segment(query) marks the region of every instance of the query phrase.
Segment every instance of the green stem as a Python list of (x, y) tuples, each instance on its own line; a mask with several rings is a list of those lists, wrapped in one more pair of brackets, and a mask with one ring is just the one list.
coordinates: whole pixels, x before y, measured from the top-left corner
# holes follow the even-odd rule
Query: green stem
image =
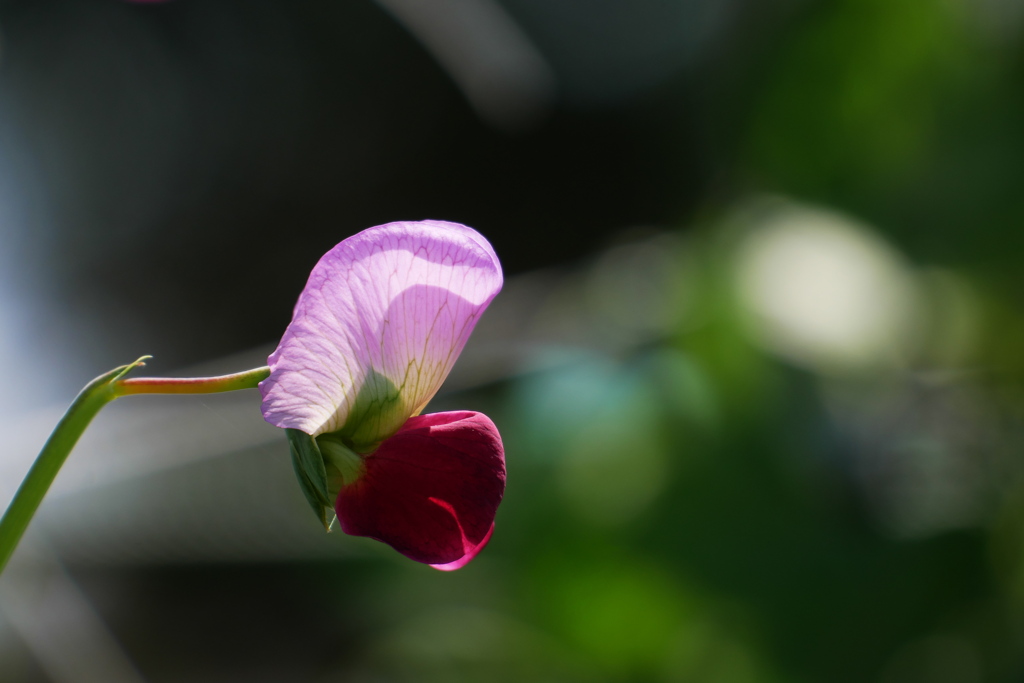
[(269, 367), (262, 367), (229, 375), (206, 378), (134, 378), (120, 380), (117, 384), (118, 396), (138, 394), (200, 394), (224, 392), (257, 387), (260, 382), (270, 375)]
[(79, 394), (61, 419), (42, 449), (0, 521), (0, 573), (4, 569), (46, 493), (79, 438), (99, 411), (108, 403), (121, 396), (137, 394), (201, 394), (231, 391), (256, 387), (271, 371), (265, 367), (225, 376), (206, 378), (142, 378), (124, 379), (125, 375), (134, 368), (144, 366), (145, 356), (134, 363), (111, 370), (90, 382)]

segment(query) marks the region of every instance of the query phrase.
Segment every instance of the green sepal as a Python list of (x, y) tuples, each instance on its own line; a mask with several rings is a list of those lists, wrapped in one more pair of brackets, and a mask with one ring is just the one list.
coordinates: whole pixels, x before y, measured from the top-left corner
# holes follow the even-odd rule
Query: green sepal
[(323, 458), (314, 438), (299, 430), (289, 428), (285, 430), (289, 443), (294, 470), (303, 494), (326, 531), (330, 532), (334, 519), (333, 506), (328, 493), (326, 469)]

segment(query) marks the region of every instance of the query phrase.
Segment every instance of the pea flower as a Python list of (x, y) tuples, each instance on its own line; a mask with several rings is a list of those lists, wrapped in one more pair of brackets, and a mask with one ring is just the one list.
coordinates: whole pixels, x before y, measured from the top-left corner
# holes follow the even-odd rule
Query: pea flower
[(286, 429), (299, 485), (319, 519), (329, 529), (335, 514), (344, 533), (378, 539), (411, 559), (448, 571), (466, 565), (489, 541), (505, 484), (504, 450), (495, 424), (483, 414), (469, 411), (420, 414), (443, 383), (483, 311), (501, 289), (503, 272), (488, 240), (467, 226), (440, 221), (394, 222), (368, 229), (337, 244), (315, 265), (280, 344), (269, 358), (270, 375), (260, 385), (263, 416), (270, 424)]

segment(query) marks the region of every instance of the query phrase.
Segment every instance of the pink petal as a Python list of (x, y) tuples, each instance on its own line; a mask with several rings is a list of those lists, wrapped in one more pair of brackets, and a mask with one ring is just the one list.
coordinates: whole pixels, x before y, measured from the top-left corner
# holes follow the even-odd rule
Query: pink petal
[(340, 243), (324, 256), (314, 268), (296, 306), (292, 320), (275, 352), (269, 357), (271, 376), (261, 384), (264, 418), (274, 426), (298, 429), (312, 436), (337, 431), (358, 450), (369, 450), (398, 430), (410, 416), (418, 414), (437, 391), (464, 346), (480, 315), (502, 287), (501, 267), (490, 244), (470, 227), (439, 221), (393, 223), (368, 229)]
[(470, 562), (487, 544), (490, 540), (493, 533), (494, 526), (492, 522), (491, 528), (487, 533), (483, 540), (478, 544), (474, 546), (461, 558), (452, 562), (443, 564), (431, 564), (430, 566), (441, 571), (453, 571), (461, 568)]
[(459, 411), (412, 417), (397, 433), (382, 443), (376, 451), (365, 457), (365, 472), (361, 478), (341, 490), (335, 505), (342, 530), (347, 534), (370, 537), (388, 544), (403, 555), (443, 570), (456, 569), (466, 564), (485, 546), (493, 531), (494, 517), (505, 488), (504, 450), (497, 429), (489, 418), (477, 412)]

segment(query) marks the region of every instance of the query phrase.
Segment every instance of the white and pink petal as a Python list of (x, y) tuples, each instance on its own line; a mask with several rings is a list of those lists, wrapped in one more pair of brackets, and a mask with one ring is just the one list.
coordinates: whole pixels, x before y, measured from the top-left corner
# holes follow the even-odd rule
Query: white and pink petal
[(366, 230), (339, 243), (316, 264), (294, 310), (293, 319), (269, 361), (271, 376), (260, 385), (265, 420), (278, 427), (297, 429), (311, 435), (337, 433), (356, 450), (369, 451), (401, 428), (410, 417), (419, 413), (441, 386), (485, 308), (502, 288), (502, 271), (493, 249), (479, 233), (463, 225), (438, 221), (391, 223)]

